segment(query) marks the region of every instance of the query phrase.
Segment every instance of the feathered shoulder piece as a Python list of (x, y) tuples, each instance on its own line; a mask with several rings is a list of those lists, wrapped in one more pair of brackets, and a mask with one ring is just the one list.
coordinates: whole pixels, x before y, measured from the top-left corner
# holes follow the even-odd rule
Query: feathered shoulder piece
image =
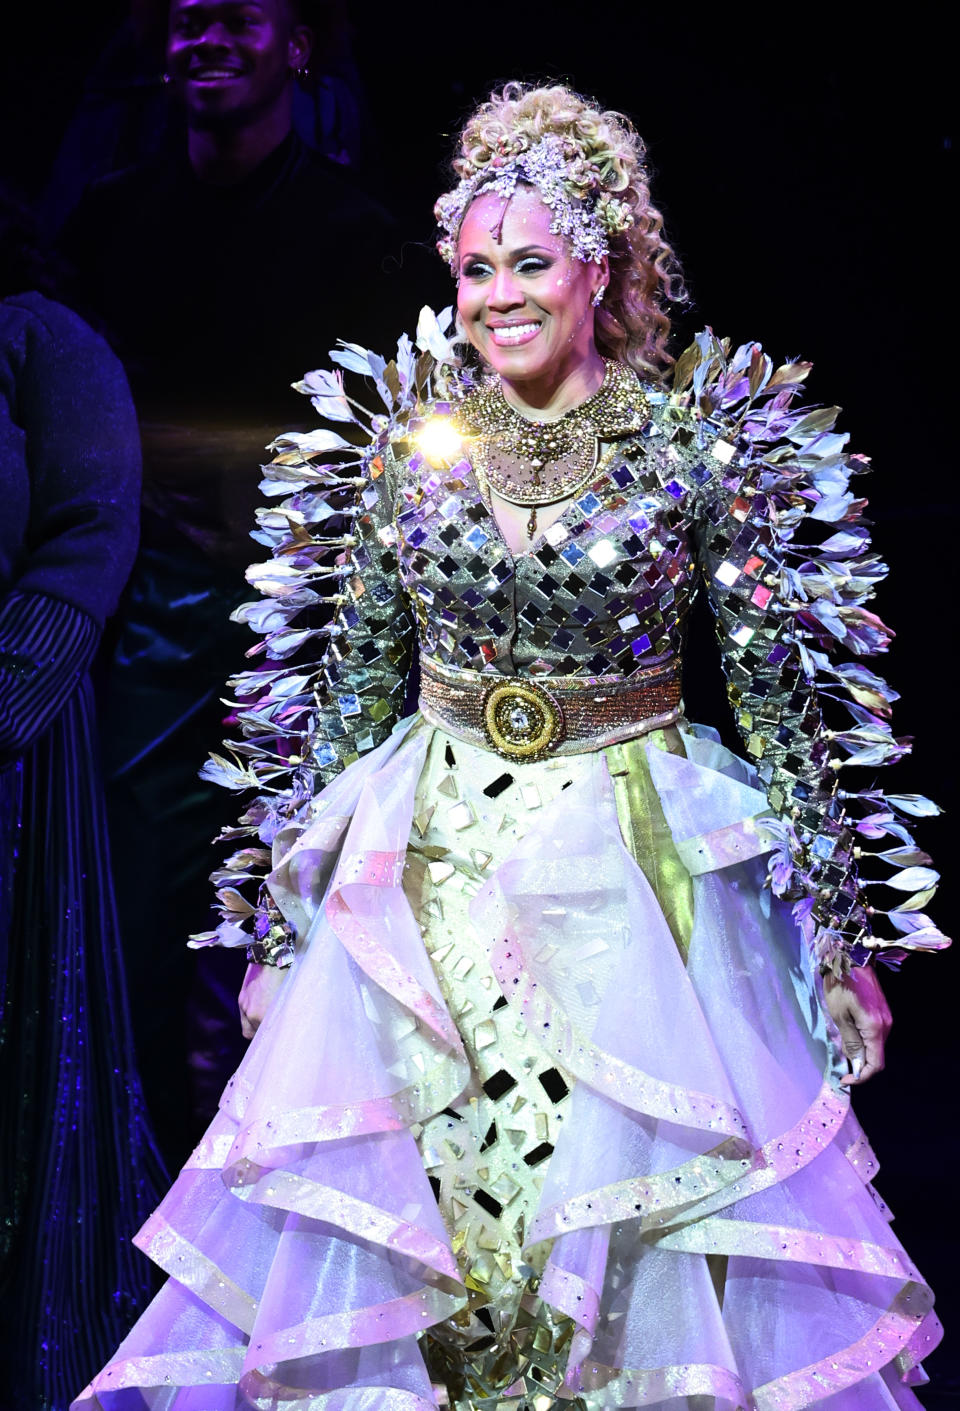
[(863, 500), (850, 489), (851, 477), (869, 470), (868, 458), (847, 452), (847, 436), (835, 430), (838, 407), (802, 407), (797, 399), (812, 365), (794, 360), (777, 368), (755, 343), (732, 349), (707, 329), (676, 362), (670, 416), (694, 419), (687, 432), (712, 451), (716, 491), (706, 529), (722, 546), (715, 556), (719, 579), (732, 584), (723, 645), (730, 696), (739, 725), (781, 821), (782, 841), (772, 860), (773, 890), (795, 899), (795, 913), (821, 967), (836, 971), (874, 956), (897, 967), (908, 950), (939, 950), (950, 943), (924, 912), (940, 878), (909, 832), (908, 819), (938, 814), (937, 806), (924, 796), (838, 786), (850, 767), (871, 769), (894, 762), (910, 750), (910, 741), (893, 737), (889, 721), (896, 691), (859, 660), (885, 651), (893, 634), (867, 606), (888, 570), (871, 549)]
[[(295, 823), (325, 780), (324, 769), (336, 756), (324, 732), (324, 709), (329, 695), (327, 672), (329, 653), (345, 630), (340, 611), (349, 601), (347, 585), (364, 489), (381, 474), (392, 447), (433, 401), (455, 393), (459, 366), (450, 332), (453, 321), (451, 308), (437, 316), (427, 307), (421, 313), (415, 342), (403, 334), (391, 360), (343, 340), (329, 355), (336, 369), (311, 371), (295, 385), (328, 425), (306, 432), (284, 432), (268, 447), (275, 455), (263, 468), (262, 491), (268, 503), (257, 511), (252, 537), (269, 554), (246, 569), (246, 579), (259, 596), (235, 610), (231, 619), (247, 624), (258, 639), (246, 654), (252, 666), (230, 678), (232, 722), (237, 733), (205, 764), (200, 776), (225, 788), (255, 795), (236, 826), (223, 831), (218, 841), (251, 840), (212, 874), (222, 918), (217, 930), (190, 937), (193, 948), (213, 943), (233, 947), (265, 939), (278, 922), (262, 885), (272, 866), (271, 849), (280, 832)], [(345, 384), (344, 371), (362, 380), (355, 397)]]

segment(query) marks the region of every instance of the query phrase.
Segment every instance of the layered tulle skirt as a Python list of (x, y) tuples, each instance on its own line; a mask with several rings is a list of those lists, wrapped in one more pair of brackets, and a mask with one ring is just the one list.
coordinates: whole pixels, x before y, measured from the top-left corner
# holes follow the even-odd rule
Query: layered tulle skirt
[(846, 1067), (826, 1025), (812, 972), (788, 910), (763, 888), (766, 802), (748, 768), (703, 731), (664, 731), (605, 751), (518, 766), (413, 719), (323, 791), (307, 828), (280, 853), (271, 888), (302, 940), (300, 953), (197, 1150), (135, 1242), (171, 1276), (107, 1367), (73, 1405), (110, 1411), (230, 1411), (245, 1406), (306, 1411), (424, 1411), (428, 1408), (686, 1408), (690, 1411), (917, 1408), (918, 1360), (939, 1337), (930, 1291), (891, 1232), (889, 1213), (869, 1183), (876, 1165), (838, 1080)]

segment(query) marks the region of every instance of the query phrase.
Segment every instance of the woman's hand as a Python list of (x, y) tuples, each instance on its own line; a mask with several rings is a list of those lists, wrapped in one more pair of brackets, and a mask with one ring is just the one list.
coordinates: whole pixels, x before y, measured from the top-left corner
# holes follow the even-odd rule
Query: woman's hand
[(824, 977), (824, 994), (826, 1006), (839, 1030), (844, 1051), (853, 1071), (841, 1079), (841, 1085), (848, 1087), (862, 1083), (884, 1068), (884, 1044), (892, 1023), (891, 1014), (874, 968), (868, 966), (853, 968), (841, 978), (829, 973)]
[(252, 1038), (285, 980), (289, 968), (250, 963), (247, 967), (238, 1000), (241, 1017), (242, 1035), (248, 1039)]

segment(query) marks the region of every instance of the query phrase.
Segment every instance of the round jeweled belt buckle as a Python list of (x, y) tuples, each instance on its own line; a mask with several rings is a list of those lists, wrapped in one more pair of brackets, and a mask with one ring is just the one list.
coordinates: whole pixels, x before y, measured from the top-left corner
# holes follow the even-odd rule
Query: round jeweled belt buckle
[(500, 755), (515, 761), (531, 762), (541, 758), (561, 741), (564, 735), (563, 713), (559, 704), (546, 690), (531, 682), (519, 682), (515, 679), (492, 685), (485, 693), (483, 703), (484, 728), (488, 741)]

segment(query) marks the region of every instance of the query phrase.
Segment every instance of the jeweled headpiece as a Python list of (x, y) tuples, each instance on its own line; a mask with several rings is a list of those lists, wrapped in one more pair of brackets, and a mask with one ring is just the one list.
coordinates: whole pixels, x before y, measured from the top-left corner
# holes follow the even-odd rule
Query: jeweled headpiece
[(584, 262), (600, 262), (609, 252), (609, 237), (630, 228), (635, 217), (628, 203), (603, 188), (600, 171), (581, 153), (568, 157), (563, 139), (550, 133), (537, 142), (511, 154), (502, 138), (498, 152), (486, 163), (465, 174), (455, 189), (438, 199), (433, 212), (446, 235), (438, 241), (438, 250), (454, 271), (456, 267), (456, 243), (462, 221), (471, 202), (481, 193), (490, 191), (509, 199), (522, 182), (536, 187), (542, 199), (552, 212), (551, 232), (564, 236), (570, 243), (574, 256)]

